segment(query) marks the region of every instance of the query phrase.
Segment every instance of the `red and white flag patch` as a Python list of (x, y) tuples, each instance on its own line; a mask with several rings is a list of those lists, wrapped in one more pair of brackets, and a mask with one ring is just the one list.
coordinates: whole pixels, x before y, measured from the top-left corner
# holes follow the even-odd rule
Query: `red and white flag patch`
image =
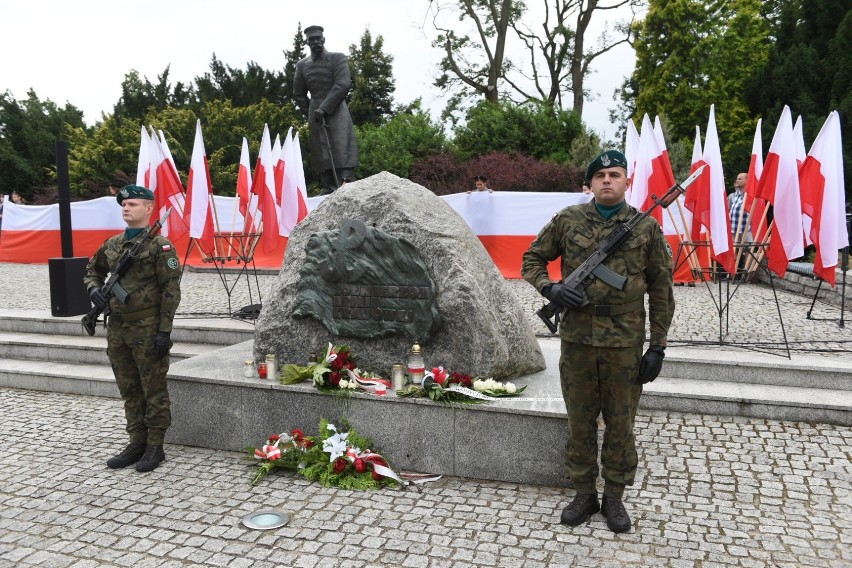
[(172, 247), (170, 244), (164, 244), (166, 245), (162, 245), (162, 250), (165, 251), (171, 251)]

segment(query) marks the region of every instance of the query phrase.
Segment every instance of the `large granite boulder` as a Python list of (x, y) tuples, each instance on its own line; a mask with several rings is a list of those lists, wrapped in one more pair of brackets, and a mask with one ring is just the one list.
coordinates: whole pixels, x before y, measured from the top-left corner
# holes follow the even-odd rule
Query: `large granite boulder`
[[(266, 296), (256, 325), (254, 353), (257, 360), (273, 352), (280, 363), (306, 363), (311, 352), (320, 353), (329, 342), (349, 345), (361, 368), (389, 376), (392, 364), (404, 363), (415, 340), (421, 341), (427, 367), (442, 365), (448, 369), (474, 375), (508, 379), (545, 369), (543, 355), (525, 314), (483, 246), (464, 221), (445, 201), (421, 186), (388, 173), (383, 173), (345, 185), (327, 198), (290, 235), (283, 266), (271, 293)], [(402, 329), (395, 329), (387, 334), (332, 335), (329, 326), (340, 331), (342, 326), (328, 325), (329, 312), (318, 316), (306, 307), (306, 293), (321, 287), (317, 276), (315, 247), (323, 244), (333, 247), (347, 227), (354, 232), (367, 230), (379, 238), (399, 239), (403, 246), (395, 247), (419, 255), (432, 282), (421, 282), (420, 290), (431, 291), (436, 311), (427, 337), (413, 337)], [(381, 253), (369, 252), (381, 265)], [(331, 291), (324, 300), (332, 306)], [(303, 278), (312, 278), (310, 286), (306, 286)]]

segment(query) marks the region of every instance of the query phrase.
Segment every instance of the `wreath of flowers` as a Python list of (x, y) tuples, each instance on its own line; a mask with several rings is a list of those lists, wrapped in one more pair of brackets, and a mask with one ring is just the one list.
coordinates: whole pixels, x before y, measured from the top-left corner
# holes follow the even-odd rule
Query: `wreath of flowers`
[(328, 391), (351, 391), (359, 388), (371, 389), (377, 394), (385, 394), (390, 382), (373, 373), (361, 370), (357, 366), (355, 358), (350, 349), (347, 345), (336, 346), (329, 343), (322, 356), (322, 360), (307, 366), (303, 366), (292, 364), (283, 365), (280, 381), (284, 385), (295, 384), (310, 379), (319, 390)]
[[(307, 366), (288, 364), (283, 365), (279, 379), (281, 383), (287, 385), (299, 383), (311, 379), (318, 390), (347, 395), (357, 389), (363, 389), (383, 396), (391, 386), (390, 382), (376, 374), (362, 370), (358, 367), (354, 356), (347, 345), (337, 346), (329, 343), (320, 360)], [(451, 372), (440, 366), (426, 373), (420, 385), (412, 385), (396, 391), (396, 396), (409, 398), (418, 397), (427, 397), (435, 402), (475, 404), (485, 403), (499, 397), (517, 396), (523, 392), (526, 387), (518, 387), (510, 382), (500, 382), (490, 378), (480, 378), (455, 371)]]
[(286, 469), (295, 471), (310, 481), (316, 481), (327, 487), (338, 487), (346, 489), (377, 489), (383, 486), (395, 486), (404, 482), (390, 467), (386, 458), (368, 448), (372, 446), (372, 441), (360, 435), (344, 420), (340, 429), (323, 418), (319, 423), (319, 436), (306, 436), (302, 430), (294, 429), (290, 433), (272, 434), (261, 448), (248, 447), (244, 450), (249, 454), (246, 459), (257, 463), (250, 479), (250, 485), (255, 486), (275, 469)]
[(487, 402), (491, 399), (498, 397), (517, 396), (525, 390), (526, 386), (518, 387), (510, 382), (502, 383), (491, 378), (481, 379), (458, 372), (449, 372), (442, 367), (436, 367), (426, 373), (421, 385), (412, 385), (403, 390), (397, 391), (397, 396), (404, 397), (426, 397), (438, 402), (456, 402), (468, 404), (478, 404)]

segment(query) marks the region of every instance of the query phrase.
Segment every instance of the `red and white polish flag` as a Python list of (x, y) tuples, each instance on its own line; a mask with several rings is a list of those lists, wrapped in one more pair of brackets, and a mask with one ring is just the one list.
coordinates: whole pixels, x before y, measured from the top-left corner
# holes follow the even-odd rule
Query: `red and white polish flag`
[(845, 193), (840, 118), (837, 111), (833, 111), (824, 123), (801, 168), (799, 175), (803, 212), (812, 219), (810, 237), (817, 249), (814, 262), (814, 273), (833, 287), (836, 283), (836, 269), (838, 262), (838, 250), (849, 245), (847, 226), (845, 216)]

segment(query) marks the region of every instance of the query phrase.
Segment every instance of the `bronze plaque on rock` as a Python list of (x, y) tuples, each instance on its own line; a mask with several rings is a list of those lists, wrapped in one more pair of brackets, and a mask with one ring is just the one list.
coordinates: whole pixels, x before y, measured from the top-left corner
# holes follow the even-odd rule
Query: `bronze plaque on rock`
[(357, 220), (346, 219), (339, 230), (325, 231), (312, 234), (306, 245), (306, 260), (301, 270), (293, 316), (313, 317), (323, 324), (332, 335), (372, 339), (401, 333), (416, 341), (426, 341), (440, 328), (441, 320), (436, 304), (436, 287), (423, 260), (413, 244), (404, 239), (395, 237)]

